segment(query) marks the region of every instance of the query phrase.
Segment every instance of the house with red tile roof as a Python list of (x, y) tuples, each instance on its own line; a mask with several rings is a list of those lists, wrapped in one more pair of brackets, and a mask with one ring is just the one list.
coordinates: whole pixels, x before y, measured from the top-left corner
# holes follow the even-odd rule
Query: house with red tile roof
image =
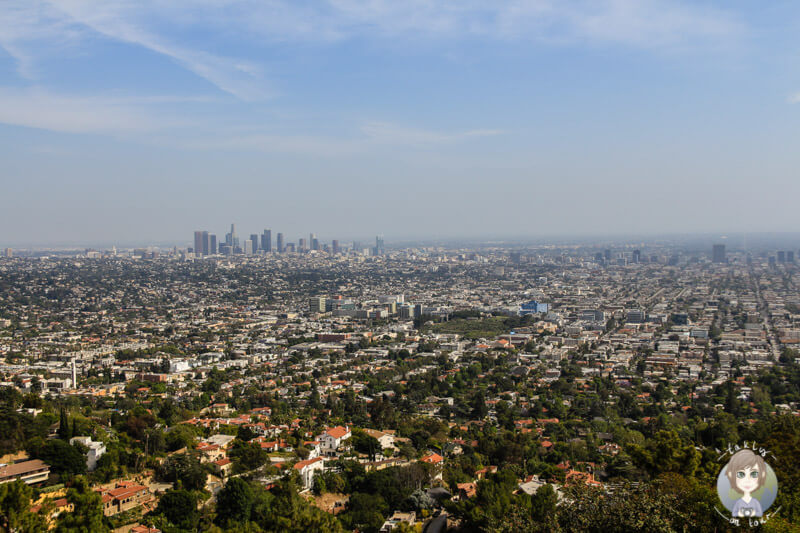
[(134, 508), (151, 501), (153, 498), (148, 488), (131, 481), (123, 481), (117, 483), (115, 489), (110, 489), (100, 490), (102, 498), (103, 513), (107, 516), (111, 516)]
[(425, 463), (436, 465), (442, 464), (444, 460), (442, 456), (434, 452), (424, 456), (419, 460)]
[(304, 460), (297, 462), (292, 468), (299, 473), (305, 489), (310, 489), (313, 485), (313, 481), (315, 474), (324, 472), (324, 460), (321, 456), (316, 458)]
[(349, 428), (345, 426), (338, 426), (333, 428), (328, 429), (318, 436), (316, 440), (320, 442), (320, 448), (322, 453), (330, 456), (334, 455), (342, 445), (343, 442), (352, 437), (352, 434)]

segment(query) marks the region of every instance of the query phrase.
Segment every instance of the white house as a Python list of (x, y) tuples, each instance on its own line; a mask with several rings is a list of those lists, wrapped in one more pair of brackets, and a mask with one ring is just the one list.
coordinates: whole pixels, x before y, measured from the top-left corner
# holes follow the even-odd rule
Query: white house
[(295, 464), (293, 468), (300, 474), (304, 488), (309, 490), (313, 485), (313, 481), (315, 474), (324, 472), (324, 459), (320, 457), (312, 459), (302, 460)]
[(325, 454), (332, 455), (336, 452), (345, 440), (351, 438), (352, 434), (348, 427), (339, 426), (328, 429), (315, 439), (320, 442), (321, 451)]
[(367, 435), (372, 437), (376, 439), (380, 445), (382, 449), (396, 449), (394, 442), (394, 434), (387, 432), (371, 429), (364, 429), (364, 431)]
[(99, 459), (106, 451), (105, 443), (93, 441), (92, 442), (91, 437), (85, 436), (87, 437), (78, 436), (70, 439), (70, 444), (73, 444), (77, 442), (88, 448), (86, 455), (87, 466), (87, 470), (91, 472), (95, 470)]

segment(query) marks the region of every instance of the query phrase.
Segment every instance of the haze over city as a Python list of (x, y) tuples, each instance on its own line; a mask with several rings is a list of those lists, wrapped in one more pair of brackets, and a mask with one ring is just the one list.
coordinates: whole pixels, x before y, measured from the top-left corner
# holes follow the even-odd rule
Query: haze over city
[(380, 232), (392, 238), (701, 233), (799, 231), (796, 214), (800, 88), (797, 3), (782, 2), (754, 5), (742, 2), (380, 2), (109, 2), (12, 0), (0, 6), (0, 176), (6, 201), (0, 211), (1, 243), (10, 246), (68, 243), (185, 242), (196, 228), (223, 228), (234, 219), (242, 228), (284, 227), (288, 234), (315, 231), (327, 238), (368, 237)]
[(498, 533), (800, 531), (800, 220), (796, 206), (800, 193), (800, 3), (705, 0), (0, 0), (0, 532), (173, 533)]

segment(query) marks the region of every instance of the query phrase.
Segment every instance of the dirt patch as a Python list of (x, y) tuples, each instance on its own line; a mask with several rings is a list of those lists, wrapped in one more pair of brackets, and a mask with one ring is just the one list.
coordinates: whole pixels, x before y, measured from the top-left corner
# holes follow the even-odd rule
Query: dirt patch
[(345, 509), (346, 505), (349, 500), (349, 496), (345, 494), (330, 493), (326, 493), (320, 496), (315, 496), (309, 495), (308, 498), (315, 506), (331, 514), (337, 514)]

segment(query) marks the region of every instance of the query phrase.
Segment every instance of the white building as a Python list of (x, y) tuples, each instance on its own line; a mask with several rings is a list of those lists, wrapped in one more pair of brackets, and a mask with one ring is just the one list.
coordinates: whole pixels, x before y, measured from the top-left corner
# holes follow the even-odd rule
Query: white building
[(311, 459), (303, 460), (295, 464), (293, 468), (299, 473), (304, 487), (306, 489), (312, 488), (314, 476), (318, 473), (322, 473), (324, 470), (324, 459), (320, 457)]
[(74, 437), (70, 439), (70, 444), (74, 444), (77, 442), (88, 448), (86, 453), (87, 463), (87, 468), (90, 472), (95, 470), (97, 466), (97, 462), (102, 455), (107, 452), (104, 443), (93, 441), (88, 436), (84, 437), (78, 436), (80, 437)]
[(334, 454), (339, 448), (345, 440), (351, 438), (352, 434), (348, 427), (339, 426), (328, 429), (318, 436), (316, 440), (320, 442), (320, 447), (323, 453), (330, 455)]

